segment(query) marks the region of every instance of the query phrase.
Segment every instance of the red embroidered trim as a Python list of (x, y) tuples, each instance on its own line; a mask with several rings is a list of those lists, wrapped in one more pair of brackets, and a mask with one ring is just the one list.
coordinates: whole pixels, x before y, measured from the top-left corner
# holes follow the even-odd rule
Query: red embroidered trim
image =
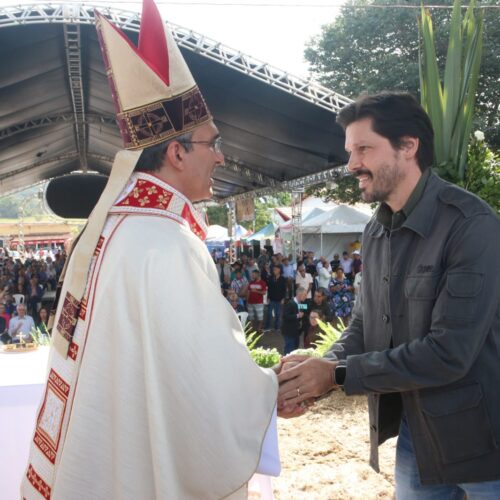
[(186, 203), (183, 209), (181, 216), (188, 222), (193, 233), (197, 235), (200, 239), (205, 240), (205, 233), (201, 227), (196, 221), (192, 213), (188, 204)]
[(68, 355), (72, 360), (76, 361), (77, 356), (79, 347), (78, 346), (76, 343), (72, 342), (69, 347), (68, 354)]
[(98, 256), (101, 250), (105, 240), (104, 236), (101, 235), (98, 241), (96, 248), (94, 252), (94, 256)]
[(80, 319), (85, 320), (86, 313), (87, 309), (87, 299), (85, 298), (83, 298), (80, 305), (79, 318)]
[(51, 489), (36, 472), (31, 464), (30, 464), (28, 468), (27, 474), (27, 478), (32, 485), (45, 499), (50, 500), (51, 493)]
[(173, 196), (173, 194), (147, 180), (139, 179), (134, 188), (126, 198), (119, 202), (116, 206), (120, 206), (146, 208), (152, 208), (166, 210)]
[[(52, 368), (49, 375), (43, 402), (39, 412), (33, 441), (51, 463), (55, 465), (55, 461), (59, 444), (63, 419), (70, 390), (70, 387)], [(53, 426), (52, 430), (46, 427)]]
[(66, 295), (61, 312), (57, 326), (58, 331), (68, 342), (72, 341), (74, 330), (76, 326), (80, 304), (80, 302), (67, 291)]

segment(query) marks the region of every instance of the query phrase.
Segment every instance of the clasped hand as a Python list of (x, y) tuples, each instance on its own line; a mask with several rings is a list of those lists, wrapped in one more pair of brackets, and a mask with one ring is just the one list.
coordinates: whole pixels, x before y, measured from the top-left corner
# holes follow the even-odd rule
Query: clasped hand
[(283, 358), (280, 364), (275, 370), (278, 375), (279, 386), (278, 401), (278, 415), (284, 418), (290, 418), (299, 416), (306, 412), (309, 407), (313, 405), (317, 397), (321, 396), (326, 393), (335, 388), (333, 380), (333, 373), (337, 362), (324, 359), (301, 355), (292, 355)]

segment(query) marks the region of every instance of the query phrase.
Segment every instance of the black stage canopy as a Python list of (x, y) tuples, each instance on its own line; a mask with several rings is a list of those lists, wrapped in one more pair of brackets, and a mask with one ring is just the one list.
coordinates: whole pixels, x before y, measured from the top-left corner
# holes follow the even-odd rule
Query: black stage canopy
[[(114, 110), (94, 26), (93, 6), (77, 4), (59, 5), (41, 4), (0, 8), (0, 194), (5, 194), (48, 179), (79, 171), (109, 174), (114, 154), (121, 146), (121, 139), (114, 118)], [(215, 197), (220, 201), (261, 194), (275, 190), (327, 180), (346, 160), (343, 131), (335, 122), (336, 112), (350, 100), (312, 82), (296, 78), (184, 28), (170, 24), (174, 36), (215, 118), (223, 139), (227, 165), (216, 172)], [(136, 43), (140, 16), (136, 13), (99, 7), (100, 11), (120, 27)]]

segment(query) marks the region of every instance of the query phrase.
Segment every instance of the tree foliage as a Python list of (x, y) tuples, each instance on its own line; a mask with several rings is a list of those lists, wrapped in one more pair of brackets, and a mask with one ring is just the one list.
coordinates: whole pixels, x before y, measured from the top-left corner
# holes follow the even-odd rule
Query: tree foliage
[(40, 196), (40, 186), (34, 186), (10, 195), (0, 197), (0, 218), (15, 219), (19, 218), (21, 207), (25, 217), (37, 217), (42, 218), (45, 216), (49, 215), (49, 211), (47, 211)]
[[(289, 206), (291, 202), (291, 194), (287, 192), (279, 192), (263, 197), (254, 199), (255, 207), (255, 218), (253, 222), (247, 222), (237, 221), (249, 229), (260, 230), (271, 222), (272, 209), (278, 206)], [(226, 205), (220, 205), (213, 207), (207, 207), (207, 214), (210, 225), (217, 224), (228, 228), (228, 209)]]
[[(323, 84), (344, 95), (354, 98), (363, 92), (375, 93), (384, 90), (396, 90), (409, 91), (417, 95), (419, 91), (419, 69), (418, 62), (419, 40), (417, 19), (420, 13), (419, 9), (408, 9), (394, 8), (393, 0), (351, 0), (341, 10), (340, 15), (331, 23), (323, 26), (321, 33), (310, 42), (304, 56), (310, 63), (312, 72)], [(500, 87), (498, 83), (500, 72), (500, 60), (498, 49), (500, 42), (500, 9), (484, 9), (484, 38), (483, 57), (477, 93), (475, 128), (483, 130), (490, 145), (496, 149), (500, 148), (499, 135), (498, 108), (500, 101)], [(451, 14), (450, 9), (433, 9), (432, 13), (438, 65), (442, 69), (445, 61)], [(374, 4), (387, 4), (388, 8), (353, 8), (351, 7)], [(450, 5), (450, 0), (433, 0), (432, 4)], [(496, 0), (482, 0), (481, 5), (496, 5)], [(413, 5), (421, 5), (416, 0)]]

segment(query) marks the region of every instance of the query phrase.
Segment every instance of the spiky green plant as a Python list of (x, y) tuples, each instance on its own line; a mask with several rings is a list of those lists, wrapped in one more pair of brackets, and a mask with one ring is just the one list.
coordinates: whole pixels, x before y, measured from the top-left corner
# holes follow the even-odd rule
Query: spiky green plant
[(483, 41), (483, 15), (474, 13), (475, 0), (471, 0), (462, 21), (461, 0), (454, 0), (450, 29), (450, 34), (443, 81), (441, 81), (435, 47), (432, 19), (429, 10), (422, 6), (419, 23), (420, 43), (419, 60), (421, 99), (422, 105), (429, 115), (435, 132), (435, 167), (441, 176), (455, 182), (464, 179), (469, 141), (472, 129), (473, 116), (481, 61)]
[(338, 318), (339, 323), (339, 327), (335, 328), (331, 323), (326, 323), (318, 319), (318, 324), (321, 330), (318, 334), (318, 340), (313, 343), (316, 351), (323, 357), (331, 347), (340, 337), (345, 329), (345, 326), (342, 320)]

